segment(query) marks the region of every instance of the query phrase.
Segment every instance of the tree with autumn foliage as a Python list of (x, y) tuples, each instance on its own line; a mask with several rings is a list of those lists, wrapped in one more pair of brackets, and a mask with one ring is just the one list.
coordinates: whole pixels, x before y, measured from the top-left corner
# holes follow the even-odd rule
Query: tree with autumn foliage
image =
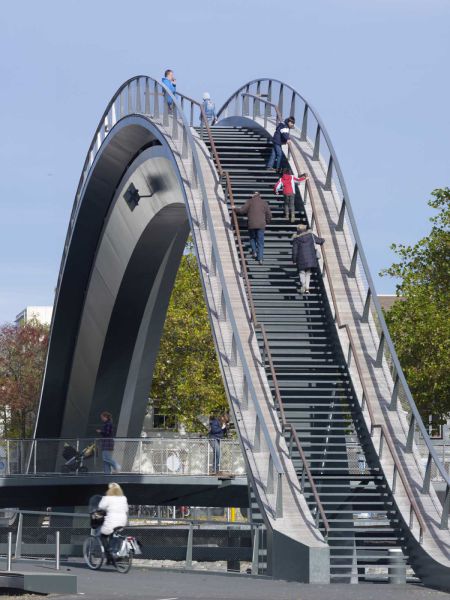
[(48, 345), (48, 327), (33, 320), (20, 326), (6, 324), (0, 327), (0, 420), (3, 437), (19, 437), (24, 438), (32, 436), (38, 404)]
[(432, 224), (431, 233), (411, 246), (394, 243), (391, 247), (399, 257), (398, 261), (380, 274), (398, 278), (397, 295), (402, 297), (403, 301), (396, 302), (386, 314), (386, 321), (409, 386), (418, 407), (425, 419), (431, 416), (441, 423), (450, 417), (450, 379), (449, 375), (450, 361), (450, 188), (433, 190), (429, 206), (437, 212), (430, 220)]
[(192, 247), (188, 244), (187, 251), (182, 259), (171, 297), (161, 341), (159, 354), (155, 367), (150, 397), (158, 404), (159, 413), (176, 417), (177, 422), (184, 425), (188, 431), (198, 431), (200, 427), (199, 417), (213, 412), (224, 413), (228, 407), (221, 375), (218, 363), (196, 258), (192, 251)]

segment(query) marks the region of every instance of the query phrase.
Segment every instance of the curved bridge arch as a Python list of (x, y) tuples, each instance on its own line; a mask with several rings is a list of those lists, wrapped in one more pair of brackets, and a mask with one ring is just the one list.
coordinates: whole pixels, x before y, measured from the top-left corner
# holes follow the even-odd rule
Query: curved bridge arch
[[(225, 174), (213, 150), (214, 161), (194, 127), (194, 113), (201, 115), (198, 104), (186, 97), (173, 98), (173, 111), (168, 110), (169, 91), (153, 79), (141, 76), (124, 83), (107, 107), (88, 153), (73, 209), (61, 267), (36, 436), (90, 435), (99, 410), (112, 407), (120, 436), (138, 436), (169, 296), (189, 227), (192, 232), (219, 361), (247, 467), (248, 476), (269, 533), (268, 570), (276, 576), (326, 583), (330, 576), (329, 550), (305, 500), (278, 416), (255, 331), (248, 281), (244, 283), (245, 266), (240, 263), (222, 184)], [(303, 111), (302, 131), (295, 131), (289, 160), (312, 175), (307, 190), (311, 202), (307, 210), (310, 222), (330, 236), (330, 257), (324, 272), (325, 291), (334, 313), (340, 345), (348, 356), (347, 365), (361, 403), (363, 417), (376, 441), (380, 442), (379, 459), (388, 474), (393, 474), (393, 492), (399, 472), (407, 498), (398, 493), (398, 502), (406, 524), (408, 510), (417, 517), (410, 525), (411, 542), (436, 577), (443, 577), (441, 561), (446, 542), (432, 523), (429, 536), (421, 520), (427, 506), (437, 515), (436, 496), (424, 479), (425, 501), (419, 500), (419, 509), (410, 492), (420, 479), (416, 449), (409, 457), (400, 450), (405, 436), (410, 450), (410, 435), (395, 402), (401, 385), (409, 396), (399, 367), (393, 381), (382, 355), (385, 344), (395, 354), (383, 320), (381, 339), (377, 338), (370, 309), (372, 303), (378, 309), (370, 277), (368, 290), (361, 275), (367, 267), (335, 154), (321, 121), (302, 97), (288, 86), (274, 80), (256, 80), (240, 88), (220, 110), (220, 125), (244, 126), (269, 136), (277, 122), (272, 99), (278, 84), (278, 111), (282, 111), (286, 88), (291, 93), (290, 112)], [(124, 192), (132, 181), (144, 197), (133, 211), (124, 200)], [(335, 291), (347, 296), (349, 321), (343, 323)], [(370, 359), (374, 348), (383, 371), (376, 372)], [(421, 423), (411, 398), (407, 397), (413, 414), (412, 427)], [(367, 363), (358, 363), (358, 349), (365, 347)], [(391, 454), (381, 456), (383, 435)], [(430, 442), (430, 465), (437, 458)], [(381, 396), (373, 392), (383, 378)], [(388, 394), (392, 416), (385, 408)], [(426, 536), (426, 548), (418, 538)], [(395, 447), (390, 441), (393, 426)]]

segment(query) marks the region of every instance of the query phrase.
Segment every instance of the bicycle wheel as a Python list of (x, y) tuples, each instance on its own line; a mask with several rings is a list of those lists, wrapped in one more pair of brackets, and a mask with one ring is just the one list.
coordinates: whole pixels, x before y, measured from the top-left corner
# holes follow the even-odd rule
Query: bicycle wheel
[(117, 556), (113, 559), (114, 565), (117, 571), (124, 574), (128, 573), (131, 567), (133, 558), (133, 551), (129, 550), (127, 556)]
[(100, 569), (103, 563), (104, 559), (104, 554), (102, 545), (100, 540), (98, 536), (90, 536), (84, 540), (83, 547), (83, 553), (84, 559), (89, 568), (95, 570)]

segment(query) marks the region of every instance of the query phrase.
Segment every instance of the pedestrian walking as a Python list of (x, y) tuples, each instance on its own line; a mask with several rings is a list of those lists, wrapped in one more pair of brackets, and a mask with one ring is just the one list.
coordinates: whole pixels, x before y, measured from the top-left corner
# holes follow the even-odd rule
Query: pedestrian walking
[(105, 474), (111, 474), (113, 469), (117, 472), (120, 471), (120, 465), (114, 460), (112, 455), (114, 448), (114, 428), (111, 413), (104, 411), (99, 415), (102, 423), (102, 427), (96, 430), (102, 437), (101, 443), (103, 464)]
[(205, 92), (203, 95), (203, 107), (206, 119), (209, 125), (213, 125), (216, 120), (215, 103), (212, 101), (209, 93)]
[[(167, 68), (162, 79), (162, 83), (171, 91), (173, 95), (176, 95), (176, 80), (173, 71)], [(167, 96), (167, 103), (170, 111), (174, 110), (173, 109), (173, 99), (169, 96)]]
[(254, 259), (258, 260), (259, 264), (263, 265), (264, 251), (264, 234), (266, 227), (271, 221), (272, 216), (270, 208), (266, 200), (262, 198), (259, 192), (255, 192), (246, 202), (242, 207), (235, 209), (236, 213), (242, 215), (246, 215), (247, 217), (251, 251)]
[(291, 173), (289, 169), (285, 168), (282, 176), (274, 186), (275, 195), (279, 195), (280, 191), (283, 193), (285, 218), (289, 220), (293, 223), (295, 222), (295, 186), (306, 180), (308, 176), (305, 173), (296, 177)]
[(209, 427), (208, 436), (213, 452), (213, 463), (212, 472), (217, 473), (220, 469), (220, 441), (224, 436), (221, 420), (212, 413), (209, 420)]
[(272, 139), (272, 151), (267, 165), (267, 169), (273, 169), (276, 163), (276, 170), (280, 170), (283, 156), (282, 146), (286, 144), (290, 138), (290, 131), (295, 125), (295, 118), (291, 116), (278, 124)]
[(297, 227), (297, 233), (293, 235), (292, 256), (292, 260), (296, 265), (300, 280), (300, 287), (299, 292), (309, 294), (311, 271), (319, 266), (316, 251), (316, 245), (322, 245), (326, 240), (315, 235), (307, 225), (302, 224)]

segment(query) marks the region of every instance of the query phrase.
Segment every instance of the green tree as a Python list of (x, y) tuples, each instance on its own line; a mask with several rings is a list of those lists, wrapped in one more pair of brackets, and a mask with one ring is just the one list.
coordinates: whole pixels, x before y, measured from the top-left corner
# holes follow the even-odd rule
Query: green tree
[(398, 301), (386, 314), (386, 320), (408, 383), (416, 403), (424, 418), (432, 415), (442, 421), (450, 416), (450, 265), (450, 188), (435, 189), (428, 203), (430, 207), (438, 211), (430, 220), (432, 225), (431, 233), (411, 246), (396, 243), (391, 246), (400, 260), (380, 273), (400, 279), (397, 285), (397, 295), (403, 297), (403, 301)]
[(158, 357), (155, 367), (150, 397), (158, 403), (160, 414), (175, 415), (179, 423), (183, 423), (188, 431), (200, 430), (199, 417), (214, 411), (224, 412), (228, 406), (216, 354), (196, 258), (188, 244), (188, 251), (182, 258), (169, 305)]
[(48, 327), (34, 320), (18, 327), (9, 323), (0, 327), (0, 417), (4, 437), (27, 437), (32, 434), (38, 404), (48, 345)]

